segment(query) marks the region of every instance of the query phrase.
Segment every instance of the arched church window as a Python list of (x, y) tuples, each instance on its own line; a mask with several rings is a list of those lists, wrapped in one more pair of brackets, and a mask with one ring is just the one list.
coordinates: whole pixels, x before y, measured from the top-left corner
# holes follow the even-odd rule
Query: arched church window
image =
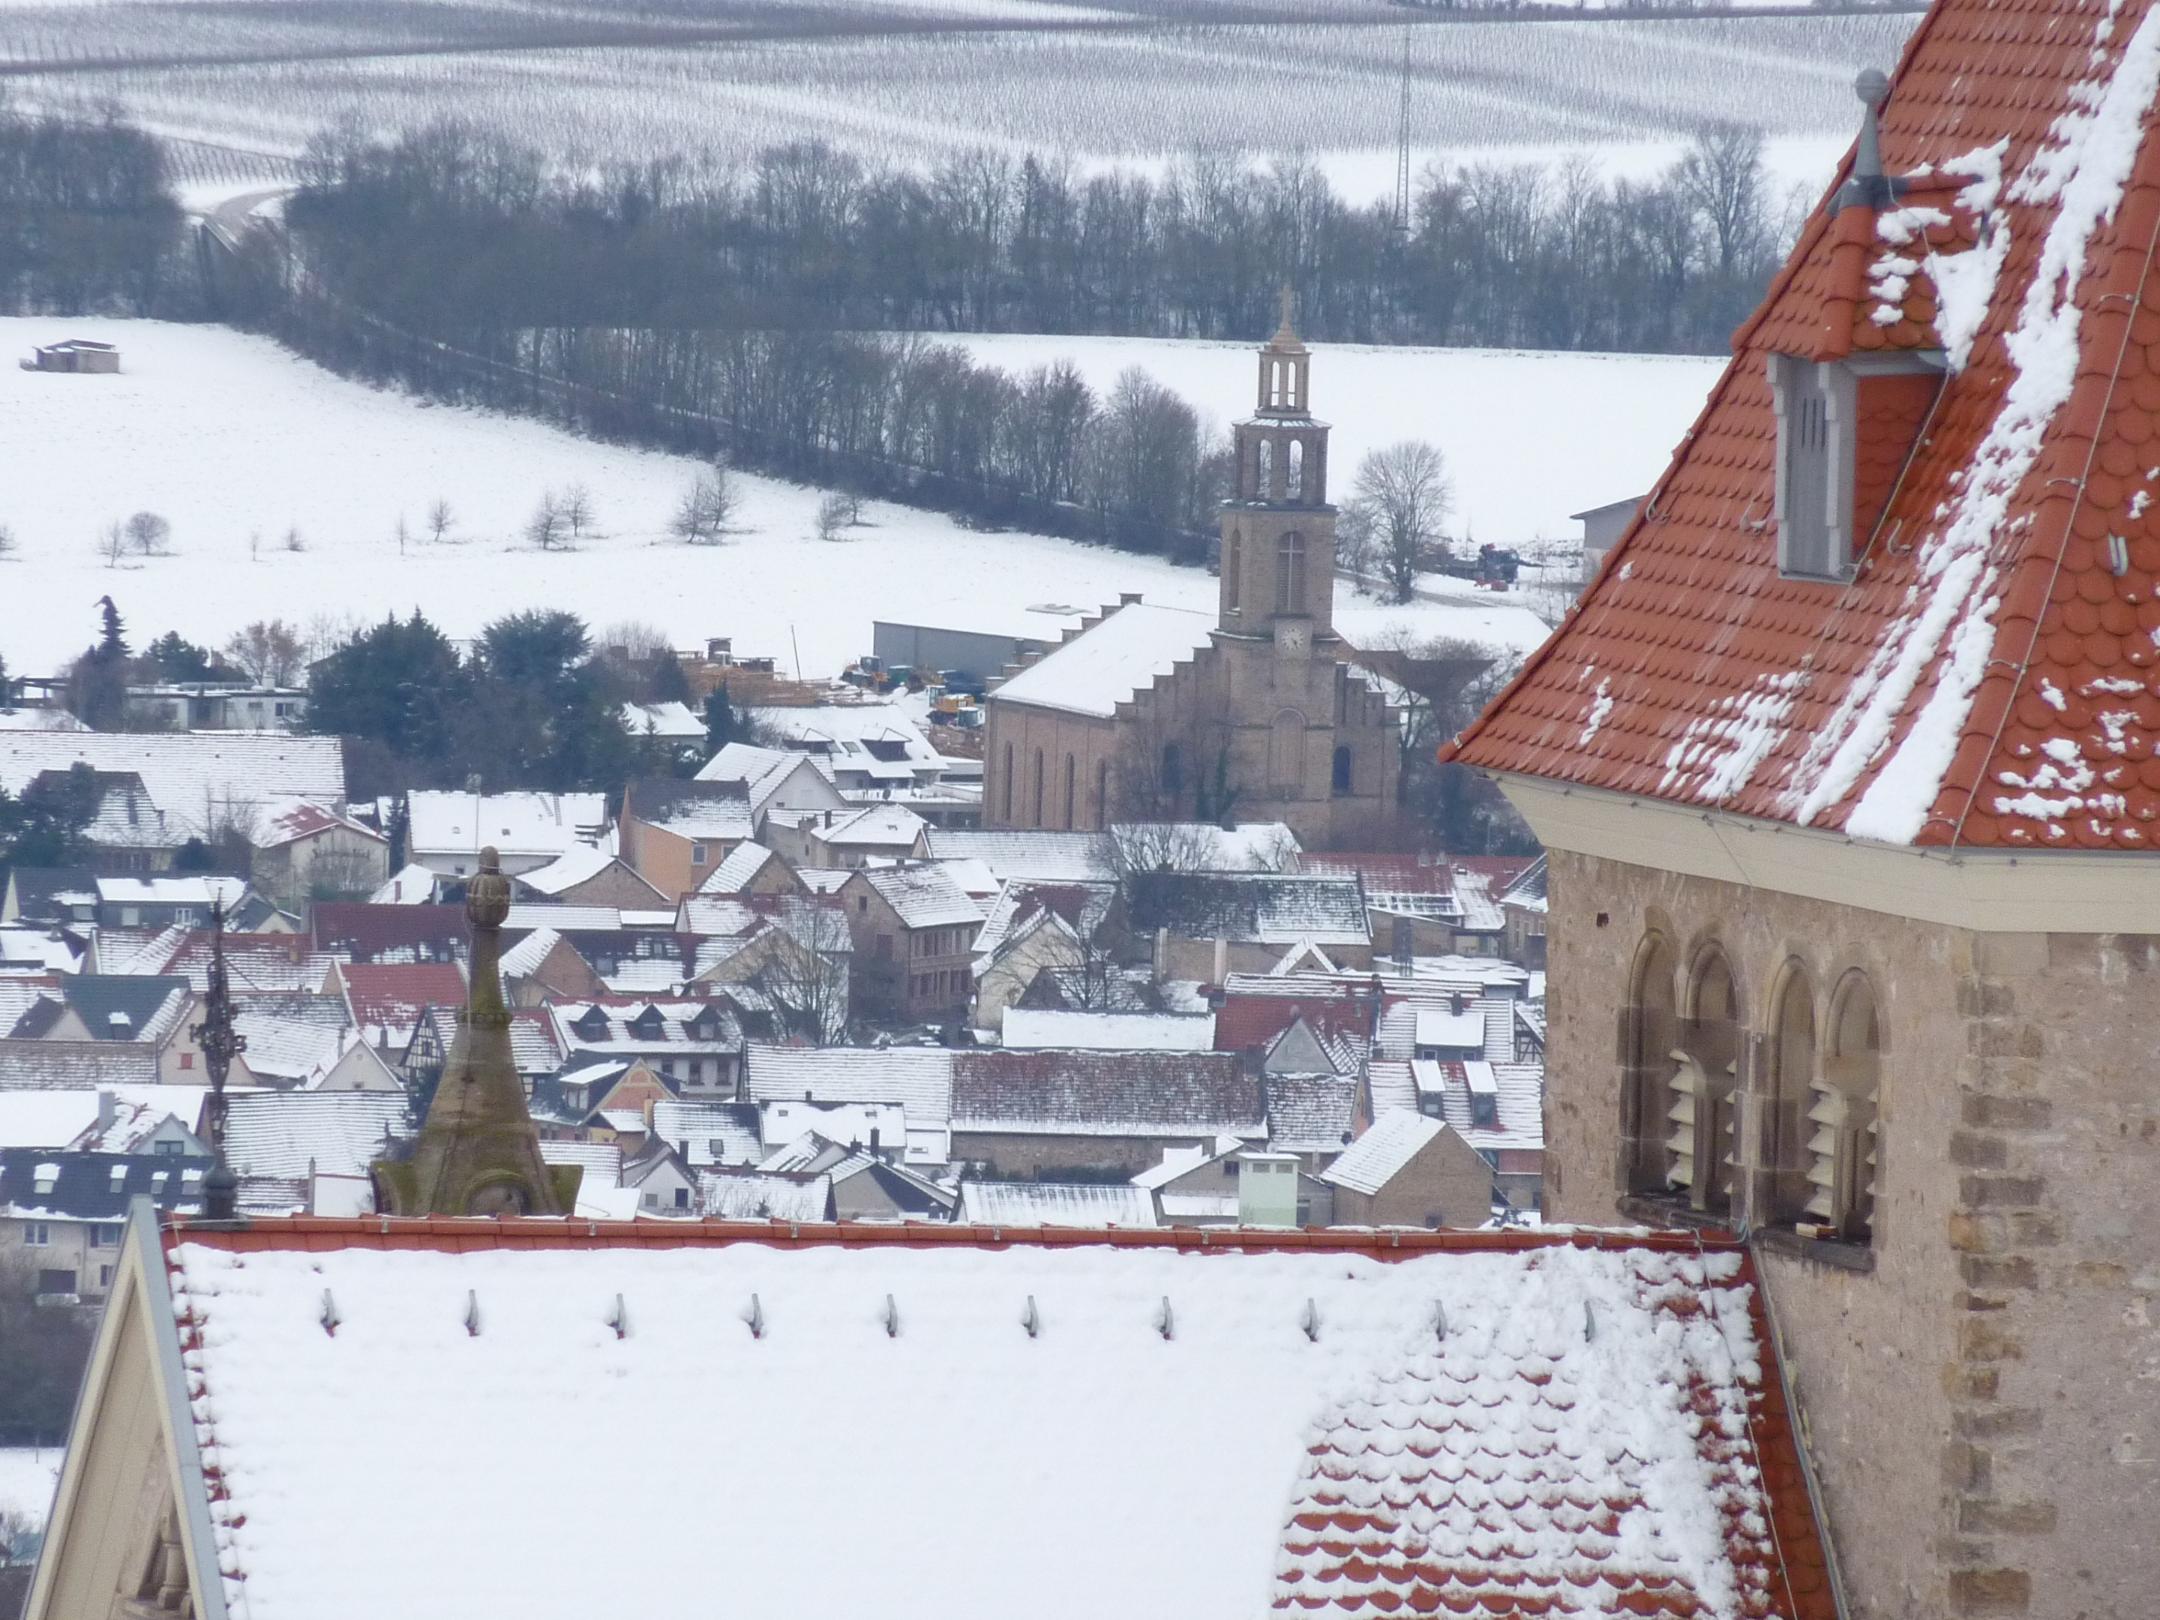
[(1184, 791), (1184, 772), (1181, 746), (1176, 741), (1164, 743), (1161, 752), (1160, 778), (1163, 791), (1166, 798), (1174, 800)]
[(1813, 1083), (1809, 1117), (1807, 1217), (1832, 1228), (1838, 1237), (1862, 1242), (1871, 1237), (1879, 1155), (1881, 1030), (1875, 994), (1867, 974), (1854, 970), (1839, 980), (1828, 1019), (1828, 1048), (1820, 1076)]
[(1620, 1048), (1623, 1062), (1621, 1132), (1625, 1149), (1625, 1181), (1629, 1191), (1662, 1194), (1669, 1185), (1666, 1159), (1667, 1117), (1676, 1070), (1677, 1004), (1675, 991), (1676, 957), (1664, 935), (1651, 930), (1639, 941), (1631, 974), (1628, 1003), (1622, 1011)]
[(1273, 480), (1273, 443), (1265, 437), (1258, 441), (1256, 450), (1257, 464), (1257, 474), (1254, 493), (1256, 499), (1263, 501), (1272, 500)]
[(1795, 961), (1781, 975), (1771, 1010), (1766, 1074), (1762, 1083), (1765, 1124), (1763, 1148), (1769, 1221), (1790, 1222), (1802, 1217), (1808, 1199), (1806, 1115), (1816, 1080), (1817, 1044), (1812, 983), (1805, 969)]
[(1304, 445), (1302, 441), (1294, 439), (1287, 444), (1288, 484), (1288, 499), (1300, 501), (1303, 497), (1304, 463)]
[(1064, 827), (1068, 830), (1075, 828), (1077, 805), (1077, 771), (1075, 755), (1068, 753), (1065, 760), (1064, 787)]
[(1223, 591), (1230, 613), (1240, 612), (1242, 587), (1241, 568), (1242, 543), (1239, 533), (1233, 528), (1225, 543), (1222, 561)]
[(1014, 769), (1014, 746), (1008, 741), (1003, 750), (1002, 792), (1002, 817), (1009, 825), (1013, 814)]
[(1033, 825), (1038, 828), (1044, 826), (1045, 782), (1045, 759), (1043, 750), (1038, 748), (1034, 755), (1033, 810)]
[(1269, 744), (1269, 783), (1278, 794), (1294, 794), (1300, 791), (1303, 783), (1306, 728), (1305, 716), (1297, 710), (1287, 708), (1277, 712), (1271, 725)]
[(1096, 771), (1095, 807), (1095, 825), (1097, 829), (1107, 828), (1110, 820), (1108, 810), (1108, 786), (1109, 764), (1107, 759), (1098, 759)]
[(1284, 534), (1278, 543), (1276, 609), (1278, 613), (1297, 614), (1306, 612), (1306, 550), (1303, 535), (1294, 532)]
[(1666, 1112), (1667, 1184), (1698, 1210), (1722, 1214), (1732, 1208), (1737, 1166), (1737, 1068), (1739, 1053), (1738, 1000), (1730, 964), (1721, 948), (1713, 944), (1699, 952), (1692, 969)]
[(1350, 794), (1353, 789), (1354, 754), (1348, 745), (1337, 745), (1333, 751), (1331, 778), (1332, 791), (1339, 795)]

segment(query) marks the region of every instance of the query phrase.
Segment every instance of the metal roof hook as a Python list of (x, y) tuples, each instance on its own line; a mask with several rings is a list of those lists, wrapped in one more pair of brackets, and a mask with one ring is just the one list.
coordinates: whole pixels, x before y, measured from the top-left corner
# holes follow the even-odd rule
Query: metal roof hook
[(1448, 1330), (1448, 1322), (1443, 1302), (1436, 1300), (1434, 1304), (1433, 1325), (1437, 1343), (1445, 1343)]
[(1595, 1342), (1597, 1322), (1593, 1303), (1587, 1299), (1584, 1304), (1584, 1337), (1586, 1342)]
[(628, 1320), (623, 1294), (617, 1293), (614, 1298), (613, 1308), (607, 1320), (607, 1324), (614, 1332), (618, 1340), (627, 1338)]
[(1174, 1337), (1174, 1316), (1169, 1298), (1165, 1294), (1161, 1300), (1154, 1324), (1161, 1337), (1167, 1342)]
[(1035, 1298), (1031, 1293), (1027, 1296), (1021, 1322), (1029, 1338), (1033, 1339), (1039, 1336), (1040, 1320)]
[(743, 1318), (754, 1339), (762, 1339), (766, 1327), (759, 1294), (753, 1292), (749, 1309)]
[(335, 1304), (331, 1290), (325, 1288), (322, 1295), (322, 1305), (319, 1321), (328, 1336), (334, 1337), (337, 1329), (341, 1325), (342, 1319)]
[(469, 1290), (467, 1306), (463, 1322), (469, 1336), (478, 1337), (481, 1329), (481, 1319), (475, 1290)]
[(1300, 1325), (1302, 1330), (1309, 1341), (1317, 1342), (1320, 1329), (1320, 1321), (1316, 1303), (1312, 1298), (1308, 1297), (1302, 1315)]
[(899, 1322), (896, 1304), (892, 1295), (888, 1293), (885, 1297), (882, 1319), (888, 1338), (897, 1338)]

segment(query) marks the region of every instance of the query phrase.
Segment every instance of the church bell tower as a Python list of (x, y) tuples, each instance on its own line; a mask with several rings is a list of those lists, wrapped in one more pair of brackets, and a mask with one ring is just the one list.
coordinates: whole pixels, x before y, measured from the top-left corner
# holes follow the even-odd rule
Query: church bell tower
[(1234, 493), (1221, 512), (1219, 631), (1228, 635), (1275, 641), (1285, 652), (1302, 652), (1332, 633), (1332, 593), (1335, 565), (1335, 510), (1327, 501), (1328, 425), (1312, 417), (1309, 398), (1310, 355), (1291, 327), (1289, 292), (1285, 288), (1279, 329), (1259, 352), (1255, 413), (1235, 427), (1236, 475)]

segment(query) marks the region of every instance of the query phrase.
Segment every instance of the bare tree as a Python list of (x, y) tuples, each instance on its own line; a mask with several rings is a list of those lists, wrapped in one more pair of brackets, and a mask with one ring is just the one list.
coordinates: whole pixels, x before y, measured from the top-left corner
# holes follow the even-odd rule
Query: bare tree
[(145, 556), (163, 554), (167, 549), (171, 534), (171, 525), (165, 518), (153, 512), (139, 511), (126, 520), (125, 529), (128, 542)]
[(1339, 510), (1336, 534), (1336, 552), (1339, 563), (1349, 574), (1361, 593), (1369, 593), (1377, 546), (1378, 525), (1372, 507), (1363, 501), (1353, 498), (1344, 502)]
[(559, 497), (559, 506), (563, 522), (567, 525), (572, 542), (582, 539), (584, 533), (595, 521), (594, 505), (589, 490), (580, 482), (571, 484)]
[(14, 554), (18, 548), (17, 538), (9, 526), (0, 523), (0, 558)]
[(1423, 546), (1436, 536), (1453, 499), (1440, 451), (1423, 441), (1403, 441), (1367, 455), (1360, 464), (1354, 486), (1353, 500), (1369, 508), (1377, 534), (1380, 569), (1395, 601), (1410, 601)]
[(409, 538), (409, 527), (406, 519), (402, 513), (398, 517), (395, 527), (395, 537), (400, 557), (406, 555)]
[(768, 997), (788, 1038), (821, 1047), (846, 1041), (850, 1016), (850, 983), (851, 939), (845, 915), (834, 907), (799, 898), (782, 902), (774, 930), (785, 938), (775, 940), (761, 967), (750, 978), (749, 983)]
[(1764, 135), (1759, 128), (1729, 124), (1712, 124), (1699, 130), (1672, 173), (1678, 189), (1708, 228), (1715, 245), (1717, 276), (1730, 279), (1740, 264), (1758, 254), (1771, 231), (1766, 196), (1767, 177), (1763, 162)]
[(306, 660), (302, 635), (282, 618), (268, 621), (255, 621), (231, 637), (223, 650), (224, 658), (238, 668), (255, 684), (263, 686), (286, 686), (295, 683)]
[(432, 502), (427, 511), (426, 520), (430, 541), (440, 544), (444, 541), (454, 521), (453, 509), (447, 499), (439, 497)]
[(1119, 877), (1156, 872), (1199, 872), (1216, 866), (1219, 847), (1218, 829), (1203, 823), (1184, 821), (1161, 822), (1123, 822), (1113, 825), (1103, 836), (1105, 861)]
[(303, 553), (308, 549), (305, 537), (298, 524), (289, 526), (283, 538), (283, 548), (290, 553)]
[(526, 538), (541, 550), (553, 550), (565, 543), (567, 527), (562, 505), (553, 491), (543, 495), (532, 516), (528, 519), (525, 530)]
[(815, 533), (818, 540), (828, 542), (837, 541), (849, 523), (847, 498), (837, 494), (829, 494), (819, 503), (815, 518)]
[(735, 496), (731, 475), (723, 462), (698, 475), (679, 506), (670, 526), (673, 533), (690, 544), (717, 544), (722, 539), (735, 506)]
[(109, 568), (117, 569), (126, 550), (127, 534), (124, 524), (116, 520), (101, 531), (98, 542), (98, 550)]

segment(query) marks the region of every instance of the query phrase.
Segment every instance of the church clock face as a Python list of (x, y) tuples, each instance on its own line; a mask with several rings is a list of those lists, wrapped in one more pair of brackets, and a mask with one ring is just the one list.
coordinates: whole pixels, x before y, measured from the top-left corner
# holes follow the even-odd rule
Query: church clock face
[(505, 1216), (513, 1217), (526, 1214), (528, 1202), (523, 1188), (514, 1182), (496, 1181), (485, 1185), (475, 1191), (468, 1203), (468, 1214), (482, 1217)]
[(1295, 621), (1284, 621), (1277, 624), (1277, 643), (1284, 652), (1303, 653), (1309, 651), (1311, 643), (1311, 629), (1307, 623)]

